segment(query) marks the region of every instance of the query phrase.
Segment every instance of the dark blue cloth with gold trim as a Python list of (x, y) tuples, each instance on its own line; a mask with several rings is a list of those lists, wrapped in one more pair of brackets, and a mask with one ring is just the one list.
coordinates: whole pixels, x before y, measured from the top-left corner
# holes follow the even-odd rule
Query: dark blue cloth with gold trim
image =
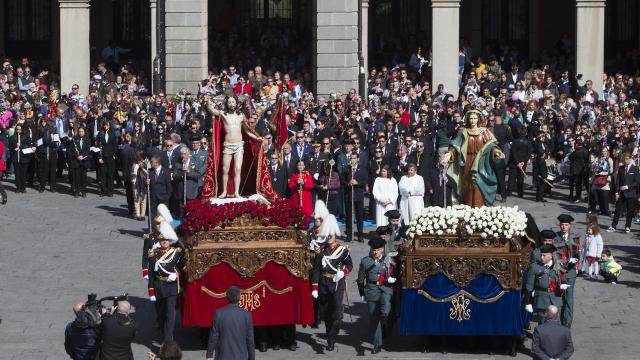
[(458, 288), (444, 274), (436, 274), (428, 277), (419, 289), (404, 289), (402, 295), (400, 330), (401, 334), (430, 335), (476, 336), (520, 336), (524, 333), (522, 303), (522, 294), (521, 290), (503, 289), (494, 276), (482, 274), (477, 275), (469, 285), (463, 288)]

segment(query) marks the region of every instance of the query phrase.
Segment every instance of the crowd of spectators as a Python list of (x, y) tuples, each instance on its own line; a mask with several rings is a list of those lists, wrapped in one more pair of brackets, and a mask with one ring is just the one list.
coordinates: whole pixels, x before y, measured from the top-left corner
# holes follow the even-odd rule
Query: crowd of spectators
[[(205, 162), (212, 122), (205, 101), (221, 102), (224, 97), (238, 96), (249, 123), (266, 139), (268, 152), (274, 152), (273, 131), (269, 125), (278, 94), (288, 93), (286, 109), (293, 155), (306, 163), (316, 182), (315, 196), (330, 194), (336, 211), (344, 220), (347, 206), (342, 190), (321, 185), (322, 175), (330, 179), (323, 166), (313, 166), (308, 162), (314, 144), (335, 161), (338, 175), (348, 166), (350, 152), (358, 153), (358, 164), (365, 168), (369, 176), (363, 193), (372, 200), (366, 216), (375, 217), (376, 200), (373, 189), (375, 181), (385, 167), (387, 176), (399, 181), (412, 162), (428, 186), (429, 175), (437, 165), (437, 156), (447, 148), (467, 111), (474, 108), (484, 114), (485, 125), (493, 130), (508, 159), (510, 144), (520, 137), (528, 141), (543, 141), (551, 150), (555, 162), (546, 162), (556, 181), (569, 181), (571, 202), (588, 201), (589, 209), (609, 216), (609, 204), (619, 198), (617, 172), (627, 152), (635, 160), (637, 156), (640, 77), (633, 74), (603, 74), (604, 89), (594, 89), (591, 79), (584, 79), (568, 70), (562, 59), (553, 57), (545, 65), (491, 55), (460, 61), (460, 92), (452, 94), (441, 84), (431, 84), (427, 76), (430, 62), (419, 50), (409, 56), (409, 63), (371, 68), (364, 98), (353, 88), (345, 94), (338, 92), (319, 97), (310, 90), (311, 78), (304, 56), (268, 59), (268, 66), (250, 65), (248, 61), (231, 62), (238, 57), (232, 49), (241, 47), (243, 37), (239, 33), (235, 42), (218, 44), (224, 55), (220, 64), (199, 84), (197, 93), (189, 93), (185, 88), (173, 96), (151, 92), (149, 85), (141, 82), (135, 69), (126, 65), (114, 70), (100, 62), (92, 71), (88, 94), (80, 94), (76, 84), (70, 89), (59, 89), (57, 78), (48, 68), (35, 66), (26, 58), (20, 61), (4, 60), (0, 72), (0, 140), (5, 144), (2, 156), (7, 165), (4, 180), (14, 179), (18, 192), (25, 192), (27, 186), (54, 191), (66, 168), (73, 195), (82, 196), (87, 192), (86, 172), (95, 170), (98, 193), (111, 197), (114, 185), (125, 187), (131, 215), (140, 218), (144, 216), (143, 180), (147, 179), (143, 160), (157, 154), (162, 166), (175, 172), (174, 163), (182, 163), (180, 147), (184, 147), (187, 156)], [(173, 211), (179, 207), (181, 176), (173, 176)], [(503, 178), (499, 191), (503, 199), (517, 189)], [(274, 32), (265, 31), (264, 40), (287, 44), (296, 38), (268, 36)], [(629, 201), (619, 205), (619, 214), (635, 212), (635, 206)], [(200, 188), (204, 171), (201, 167), (195, 181)], [(284, 176), (287, 180), (295, 170), (294, 160)], [(431, 204), (431, 194), (426, 185), (425, 204)], [(507, 170), (503, 176), (516, 177)], [(296, 143), (304, 150), (298, 154)]]

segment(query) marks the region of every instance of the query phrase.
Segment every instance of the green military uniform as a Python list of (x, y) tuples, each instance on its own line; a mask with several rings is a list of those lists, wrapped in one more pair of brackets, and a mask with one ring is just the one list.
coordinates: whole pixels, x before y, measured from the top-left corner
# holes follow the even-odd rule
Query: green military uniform
[[(382, 326), (389, 315), (391, 308), (391, 298), (393, 294), (391, 286), (395, 282), (395, 278), (389, 276), (389, 269), (386, 263), (384, 254), (381, 258), (376, 259), (370, 254), (362, 259), (359, 268), (357, 283), (360, 296), (364, 297), (368, 307), (373, 334), (373, 354), (379, 352), (383, 342)], [(374, 249), (385, 247), (385, 240), (381, 238), (373, 238), (368, 244)]]
[(559, 273), (552, 266), (549, 268), (539, 262), (535, 262), (531, 266), (528, 273), (526, 284), (526, 289), (529, 293), (534, 292), (534, 295), (532, 304), (534, 311), (538, 316), (540, 323), (544, 322), (544, 313), (549, 305), (555, 305), (560, 309), (563, 304), (560, 287), (561, 282)]
[[(579, 251), (580, 247), (579, 239), (577, 240), (573, 238), (570, 230), (566, 235), (559, 232), (554, 240), (554, 244), (557, 250), (554, 256), (554, 263), (556, 258), (559, 259), (559, 270), (564, 282), (570, 286), (565, 293), (565, 300), (561, 312), (561, 321), (564, 326), (571, 327), (573, 318), (573, 305), (574, 293), (573, 291), (577, 276), (576, 266), (576, 262), (580, 257)], [(575, 220), (569, 215), (563, 214), (558, 217), (559, 223), (570, 223)], [(575, 258), (574, 262), (570, 261)]]

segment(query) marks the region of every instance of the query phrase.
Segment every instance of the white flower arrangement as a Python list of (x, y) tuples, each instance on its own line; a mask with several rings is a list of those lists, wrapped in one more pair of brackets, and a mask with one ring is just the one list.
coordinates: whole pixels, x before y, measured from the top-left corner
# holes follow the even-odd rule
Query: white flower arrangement
[(423, 209), (421, 214), (411, 221), (407, 235), (411, 238), (423, 235), (451, 235), (456, 233), (460, 220), (464, 220), (466, 232), (470, 235), (478, 235), (483, 238), (494, 238), (520, 236), (524, 236), (527, 222), (526, 214), (517, 207), (505, 207), (501, 206), (474, 208), (464, 205), (456, 205), (445, 208), (439, 207), (428, 207)]

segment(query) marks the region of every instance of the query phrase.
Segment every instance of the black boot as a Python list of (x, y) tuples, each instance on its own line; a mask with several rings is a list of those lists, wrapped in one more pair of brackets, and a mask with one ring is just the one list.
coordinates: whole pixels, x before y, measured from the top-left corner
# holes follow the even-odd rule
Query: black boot
[(6, 193), (2, 193), (1, 202), (3, 205), (7, 203), (7, 197)]

